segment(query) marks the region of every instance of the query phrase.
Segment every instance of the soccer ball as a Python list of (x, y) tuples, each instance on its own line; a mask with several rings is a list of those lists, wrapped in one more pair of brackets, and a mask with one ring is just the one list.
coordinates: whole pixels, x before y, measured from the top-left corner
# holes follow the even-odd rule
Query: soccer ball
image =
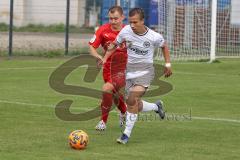
[(72, 132), (71, 132), (68, 138), (69, 142), (69, 144), (72, 148), (77, 149), (85, 149), (87, 147), (89, 140), (87, 133), (81, 130), (76, 130)]

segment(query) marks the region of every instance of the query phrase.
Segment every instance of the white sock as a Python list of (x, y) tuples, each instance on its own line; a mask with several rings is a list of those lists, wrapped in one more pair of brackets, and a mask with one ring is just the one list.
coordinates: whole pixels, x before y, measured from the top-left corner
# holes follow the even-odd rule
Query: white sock
[(124, 134), (126, 134), (129, 138), (130, 136), (135, 123), (137, 120), (138, 114), (131, 113), (127, 112), (126, 115), (127, 113), (126, 118), (126, 128), (125, 126)]
[(153, 111), (157, 111), (158, 110), (158, 106), (154, 103), (150, 103), (143, 100), (142, 99), (143, 107), (142, 112)]

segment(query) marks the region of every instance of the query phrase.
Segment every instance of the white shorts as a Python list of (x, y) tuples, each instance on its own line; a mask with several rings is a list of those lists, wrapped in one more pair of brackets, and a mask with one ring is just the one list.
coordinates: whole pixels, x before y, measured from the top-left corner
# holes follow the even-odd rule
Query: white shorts
[(148, 88), (149, 87), (151, 83), (154, 78), (155, 72), (154, 74), (154, 69), (153, 64), (149, 64), (150, 63), (146, 64), (127, 64), (126, 77), (126, 83), (125, 90), (127, 95), (128, 95), (132, 87), (136, 85), (140, 85), (146, 88)]

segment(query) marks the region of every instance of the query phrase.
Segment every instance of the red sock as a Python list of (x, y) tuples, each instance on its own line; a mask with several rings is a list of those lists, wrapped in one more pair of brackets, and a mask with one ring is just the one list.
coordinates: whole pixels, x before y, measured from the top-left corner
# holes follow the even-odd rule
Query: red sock
[(101, 105), (102, 115), (102, 120), (106, 123), (108, 118), (109, 112), (111, 108), (112, 104), (112, 93), (103, 93), (102, 101)]
[(116, 104), (119, 110), (120, 110), (122, 114), (126, 114), (125, 113), (127, 110), (126, 104), (125, 104), (123, 95), (119, 94), (121, 95), (116, 96), (119, 98), (117, 99), (116, 97), (114, 100), (115, 106)]

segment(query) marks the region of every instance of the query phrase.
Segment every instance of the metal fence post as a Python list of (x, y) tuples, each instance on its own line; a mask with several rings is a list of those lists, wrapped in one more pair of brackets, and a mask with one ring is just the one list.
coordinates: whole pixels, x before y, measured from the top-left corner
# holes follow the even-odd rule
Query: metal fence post
[(68, 55), (69, 43), (69, 25), (70, 11), (70, 0), (65, 1), (67, 2), (66, 11), (66, 17), (65, 32), (65, 55)]
[(116, 5), (120, 6), (121, 5), (121, 1), (120, 0), (116, 0)]
[(14, 4), (14, 0), (10, 0), (10, 13), (9, 28), (9, 40), (8, 55), (11, 56), (12, 56), (12, 51), (13, 37), (13, 16)]

